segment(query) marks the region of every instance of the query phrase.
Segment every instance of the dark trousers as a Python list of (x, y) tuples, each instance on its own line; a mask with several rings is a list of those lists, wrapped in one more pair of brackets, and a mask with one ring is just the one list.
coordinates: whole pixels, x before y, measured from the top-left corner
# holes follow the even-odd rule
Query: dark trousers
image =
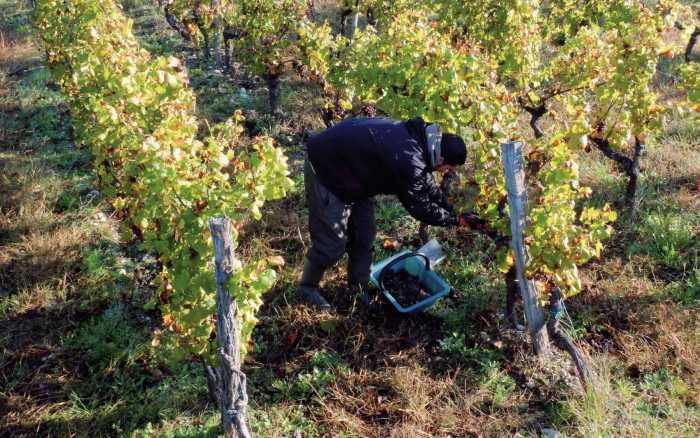
[(318, 181), (310, 164), (307, 159), (304, 169), (306, 194), (309, 213), (309, 226), (312, 244), (307, 256), (309, 260), (322, 268), (327, 268), (335, 264), (346, 251), (349, 255), (348, 272), (348, 283), (352, 285), (359, 284), (366, 285), (369, 280), (370, 266), (372, 261), (373, 245), (376, 233), (375, 223), (374, 200), (370, 198), (347, 204), (337, 197)]

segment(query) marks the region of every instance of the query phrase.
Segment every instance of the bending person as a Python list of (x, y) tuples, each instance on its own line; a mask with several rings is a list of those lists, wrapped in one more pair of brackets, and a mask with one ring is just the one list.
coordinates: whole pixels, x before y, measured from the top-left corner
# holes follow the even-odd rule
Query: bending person
[(312, 243), (307, 255), (298, 291), (305, 300), (322, 309), (329, 309), (330, 305), (319, 290), (319, 284), (326, 269), (332, 266), (347, 252), (349, 256), (347, 271), (349, 290), (368, 302), (366, 290), (368, 284), (376, 229), (373, 197), (378, 194), (395, 194), (410, 215), (422, 222), (438, 226), (471, 226), (477, 219), (473, 215), (457, 216), (436, 183), (432, 173), (436, 171), (447, 171), (466, 162), (466, 147), (464, 141), (457, 135), (440, 132), (439, 126), (425, 123), (421, 118), (400, 122), (385, 118), (354, 118), (342, 122), (307, 140), (308, 155), (304, 169), (306, 194), (309, 213), (309, 226)]

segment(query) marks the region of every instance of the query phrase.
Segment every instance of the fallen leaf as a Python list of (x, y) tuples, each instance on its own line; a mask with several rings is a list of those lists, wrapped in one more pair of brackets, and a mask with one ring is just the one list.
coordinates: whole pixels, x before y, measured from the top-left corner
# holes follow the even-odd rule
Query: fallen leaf
[(273, 266), (277, 266), (280, 267), (285, 265), (285, 261), (283, 257), (281, 256), (273, 256), (268, 258), (268, 263)]
[(299, 330), (295, 329), (293, 331), (288, 334), (286, 339), (289, 346), (291, 346), (295, 345), (299, 338), (300, 334)]
[(391, 239), (385, 239), (383, 243), (383, 248), (386, 250), (396, 250), (400, 245), (398, 241)]

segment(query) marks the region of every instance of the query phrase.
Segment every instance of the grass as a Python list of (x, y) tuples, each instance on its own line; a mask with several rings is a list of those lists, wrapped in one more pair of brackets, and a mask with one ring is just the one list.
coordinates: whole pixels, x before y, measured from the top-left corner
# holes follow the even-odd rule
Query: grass
[[(443, 436), (542, 436), (544, 429), (555, 429), (567, 436), (693, 436), (700, 427), (700, 271), (698, 257), (700, 222), (700, 133), (696, 122), (681, 118), (670, 121), (643, 157), (639, 215), (621, 215), (604, 255), (581, 270), (585, 292), (567, 302), (573, 335), (592, 362), (597, 378), (596, 393), (584, 394), (576, 382), (571, 363), (561, 354), (545, 365), (532, 360), (525, 335), (509, 328), (503, 317), (504, 286), (491, 242), (472, 233), (430, 228), (449, 256), (439, 270), (456, 291), (429, 311), (411, 318), (369, 314), (345, 289), (344, 260), (326, 275), (324, 287), (335, 311), (320, 314), (302, 304), (294, 292), (308, 240), (301, 168), (304, 133), (322, 127), (313, 103), (319, 92), (291, 77), (283, 79), (282, 119), (268, 115), (263, 85), (240, 68), (232, 78), (212, 71), (198, 53), (170, 30), (149, 1), (130, 1), (125, 4), (144, 46), (157, 55), (183, 57), (187, 62), (200, 116), (214, 123), (241, 107), (248, 118), (247, 133), (272, 135), (290, 156), (296, 189), (287, 199), (266, 206), (266, 220), (248, 227), (240, 254), (284, 254), (287, 263), (275, 288), (266, 295), (252, 351), (243, 367), (250, 380), (250, 424), (257, 436)], [(89, 154), (72, 141), (66, 104), (41, 63), (42, 54), (34, 42), (27, 8), (17, 0), (0, 1), (0, 193), (0, 436), (66, 436), (207, 437), (219, 434), (217, 409), (208, 399), (200, 362), (190, 359), (173, 364), (152, 342), (161, 325), (158, 312), (143, 307), (153, 296), (157, 261), (119, 238), (118, 225), (95, 185)], [(378, 198), (376, 258), (390, 255), (382, 246), (383, 239), (396, 240), (403, 250), (418, 246), (417, 226), (393, 197)], [(625, 182), (596, 151), (581, 157), (582, 178), (594, 189), (594, 203), (621, 200)], [(324, 0), (321, 16), (335, 17), (338, 13)]]
[(690, 390), (686, 383), (665, 368), (645, 374), (636, 379), (621, 377), (612, 368), (615, 364), (605, 361), (598, 368), (601, 373), (596, 393), (589, 393), (567, 405), (568, 412), (564, 415), (580, 424), (580, 432), (582, 436), (612, 437), (617, 436), (668, 436), (689, 437), (696, 436), (699, 424), (700, 412), (696, 403), (689, 399)]

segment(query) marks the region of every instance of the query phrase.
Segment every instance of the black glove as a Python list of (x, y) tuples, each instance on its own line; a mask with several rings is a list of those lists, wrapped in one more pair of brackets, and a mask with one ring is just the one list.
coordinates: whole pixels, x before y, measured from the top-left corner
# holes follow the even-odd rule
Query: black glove
[(474, 212), (466, 212), (459, 216), (458, 220), (459, 222), (459, 226), (478, 231), (483, 234), (484, 234), (493, 239), (497, 247), (507, 245), (510, 241), (510, 237), (501, 235), (489, 227), (487, 221), (478, 217)]
[(487, 225), (487, 221), (478, 217), (475, 213), (471, 212), (466, 212), (459, 216), (458, 220), (459, 226), (464, 227), (471, 229), (480, 231), (485, 230)]

